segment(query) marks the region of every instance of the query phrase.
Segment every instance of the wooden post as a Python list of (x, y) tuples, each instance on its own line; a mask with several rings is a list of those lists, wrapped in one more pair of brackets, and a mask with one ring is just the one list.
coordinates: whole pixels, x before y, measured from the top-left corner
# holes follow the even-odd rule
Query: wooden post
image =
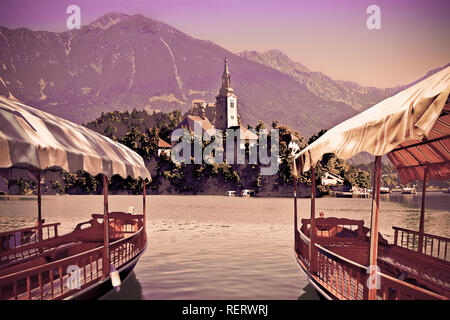
[(424, 224), (425, 213), (426, 195), (426, 190), (427, 184), (428, 172), (429, 168), (425, 166), (424, 173), (423, 181), (422, 196), (421, 213), (420, 218), (419, 231), (419, 235), (418, 252), (421, 253), (423, 252), (423, 244)]
[(143, 223), (144, 241), (148, 240), (147, 239), (146, 228), (146, 182), (144, 177), (143, 182)]
[(379, 206), (380, 193), (381, 181), (381, 157), (376, 155), (375, 160), (373, 178), (373, 183), (371, 219), (370, 241), (369, 264), (369, 280), (367, 284), (369, 288), (368, 300), (376, 300), (377, 287), (379, 286), (377, 276), (377, 266), (378, 244), (378, 228)]
[(311, 169), (311, 210), (310, 233), (310, 243), (309, 250), (310, 272), (315, 273), (317, 269), (316, 259), (317, 257), (317, 251), (315, 245), (315, 201), (316, 185), (315, 168), (314, 165)]
[(108, 275), (109, 275), (110, 270), (109, 249), (109, 228), (108, 205), (108, 181), (107, 177), (104, 173), (103, 176), (103, 184), (104, 206), (104, 219), (103, 217), (104, 223), (104, 247), (102, 261), (102, 278), (104, 278)]
[(294, 248), (297, 249), (297, 238), (298, 226), (297, 207), (297, 176), (295, 171), (294, 178), (294, 192), (293, 196), (294, 200)]
[(38, 211), (38, 242), (42, 241), (42, 211), (41, 206), (42, 208), (41, 193), (41, 178), (39, 169), (36, 170), (37, 184), (37, 191)]

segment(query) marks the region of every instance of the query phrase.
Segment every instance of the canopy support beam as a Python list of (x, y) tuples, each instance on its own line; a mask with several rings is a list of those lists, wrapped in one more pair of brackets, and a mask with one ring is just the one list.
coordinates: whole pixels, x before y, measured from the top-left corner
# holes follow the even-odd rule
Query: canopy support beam
[(397, 170), (399, 170), (411, 168), (418, 168), (422, 167), (426, 168), (437, 167), (441, 166), (450, 165), (450, 160), (445, 160), (447, 161), (431, 163), (420, 164), (408, 166), (401, 166), (397, 167)]
[(412, 144), (407, 146), (401, 146), (394, 149), (390, 152), (395, 152), (397, 151), (404, 150), (427, 144), (432, 144), (430, 143), (435, 142), (447, 139), (448, 138), (450, 138), (450, 135), (445, 135), (440, 137), (432, 139), (426, 139), (421, 142)]
[(316, 261), (317, 255), (317, 250), (315, 246), (315, 204), (316, 182), (315, 167), (314, 165), (311, 169), (311, 212), (310, 235), (309, 257), (310, 265), (310, 272), (315, 273), (317, 269), (317, 265)]
[(294, 191), (293, 195), (294, 205), (294, 248), (297, 249), (297, 234), (298, 226), (297, 207), (297, 176), (295, 171), (294, 176)]
[(110, 270), (109, 247), (109, 227), (108, 204), (108, 180), (107, 176), (103, 173), (103, 184), (104, 206), (104, 219), (103, 217), (104, 223), (104, 247), (102, 259), (102, 266), (103, 273), (102, 277), (104, 278), (109, 274)]
[(423, 248), (423, 241), (425, 213), (426, 193), (428, 171), (428, 167), (425, 167), (424, 172), (423, 184), (422, 193), (421, 214), (420, 216), (419, 235), (418, 252), (422, 254)]
[(37, 187), (37, 192), (38, 212), (38, 216), (37, 221), (38, 225), (38, 241), (42, 241), (42, 208), (41, 189), (41, 179), (40, 170), (38, 169), (36, 169)]
[(369, 289), (368, 300), (376, 300), (377, 289), (379, 286), (377, 272), (378, 267), (377, 263), (378, 251), (378, 227), (379, 209), (379, 205), (381, 182), (381, 156), (376, 156), (375, 159), (373, 177), (373, 191), (371, 216), (370, 237), (369, 267), (369, 281), (367, 282)]
[(144, 177), (143, 179), (143, 223), (144, 241), (148, 240), (147, 239), (146, 228), (146, 182)]

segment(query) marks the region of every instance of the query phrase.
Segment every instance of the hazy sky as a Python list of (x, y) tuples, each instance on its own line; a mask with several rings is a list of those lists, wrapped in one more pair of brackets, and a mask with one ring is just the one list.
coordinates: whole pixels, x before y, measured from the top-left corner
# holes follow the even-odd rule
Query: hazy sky
[[(66, 9), (69, 4), (80, 5), (82, 24), (87, 24), (109, 11), (118, 11), (130, 14), (138, 13), (166, 23), (196, 38), (211, 40), (232, 51), (280, 49), (294, 60), (303, 64), (313, 71), (321, 71), (335, 79), (350, 80), (366, 85), (385, 87), (408, 83), (422, 76), (429, 70), (450, 62), (450, 0), (371, 0), (235, 0), (27, 0), (0, 0), (0, 25), (11, 28), (26, 27), (35, 30), (64, 31), (67, 17)], [(365, 10), (373, 3), (381, 8), (381, 30), (370, 30), (365, 26), (368, 15)]]

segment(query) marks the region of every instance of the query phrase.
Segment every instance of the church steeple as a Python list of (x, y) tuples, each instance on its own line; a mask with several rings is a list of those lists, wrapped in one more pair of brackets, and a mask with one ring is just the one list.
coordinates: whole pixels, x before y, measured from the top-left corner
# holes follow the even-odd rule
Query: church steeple
[(228, 60), (229, 59), (225, 58), (224, 63), (224, 70), (222, 76), (222, 85), (219, 91), (219, 95), (226, 95), (233, 92), (233, 88), (231, 86), (231, 76), (228, 67)]
[(219, 93), (216, 97), (216, 119), (215, 124), (216, 128), (223, 131), (231, 127), (235, 127), (239, 125), (239, 120), (237, 110), (237, 98), (231, 85), (231, 76), (228, 67), (228, 61), (225, 57), (224, 64), (224, 70), (222, 76), (222, 84)]
[(227, 80), (227, 85), (230, 85), (230, 74), (228, 68), (228, 60), (226, 57), (224, 61), (225, 62), (224, 65), (224, 71), (222, 77), (222, 78)]

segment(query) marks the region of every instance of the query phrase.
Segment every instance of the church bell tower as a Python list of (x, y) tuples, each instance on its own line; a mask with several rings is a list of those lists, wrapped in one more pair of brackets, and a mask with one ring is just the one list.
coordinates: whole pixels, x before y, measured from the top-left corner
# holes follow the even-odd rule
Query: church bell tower
[(240, 126), (239, 122), (237, 108), (237, 98), (231, 85), (231, 77), (228, 68), (228, 62), (226, 58), (225, 59), (224, 69), (222, 77), (222, 84), (219, 93), (216, 97), (216, 121), (215, 125), (217, 129), (224, 131), (228, 128)]

